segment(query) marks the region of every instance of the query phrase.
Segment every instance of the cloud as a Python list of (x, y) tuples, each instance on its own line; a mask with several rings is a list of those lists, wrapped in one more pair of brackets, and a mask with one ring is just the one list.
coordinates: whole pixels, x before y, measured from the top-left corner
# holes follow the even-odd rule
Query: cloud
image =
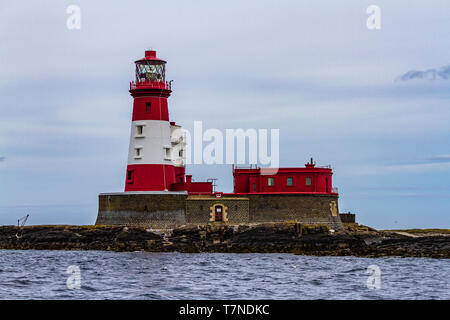
[(348, 168), (343, 168), (341, 174), (344, 174), (348, 176), (355, 176), (378, 175), (407, 174), (437, 173), (444, 172), (450, 172), (450, 160), (439, 163), (436, 162), (432, 163), (424, 163), (406, 164), (384, 165), (373, 165), (363, 166)]
[(446, 80), (450, 79), (450, 65), (447, 65), (442, 67), (438, 69), (429, 69), (424, 71), (416, 70), (412, 70), (400, 76), (397, 80), (404, 81), (406, 81), (416, 79), (427, 79), (431, 80), (440, 79)]
[(6, 158), (7, 157), (1, 156), (0, 157), (0, 162), (4, 161)]
[(446, 162), (450, 162), (450, 154), (445, 154), (447, 155), (438, 155), (428, 158), (428, 160), (435, 161)]
[(387, 173), (422, 173), (437, 172), (448, 171), (450, 168), (450, 164), (446, 163), (419, 163), (417, 164), (407, 164), (391, 165), (383, 167)]

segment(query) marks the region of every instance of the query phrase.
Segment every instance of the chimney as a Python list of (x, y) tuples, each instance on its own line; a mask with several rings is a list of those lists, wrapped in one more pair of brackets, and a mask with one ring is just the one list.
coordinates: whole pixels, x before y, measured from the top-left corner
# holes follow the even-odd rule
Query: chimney
[(310, 158), (310, 162), (306, 164), (305, 165), (306, 168), (314, 168), (315, 166), (315, 162), (314, 164), (313, 158)]

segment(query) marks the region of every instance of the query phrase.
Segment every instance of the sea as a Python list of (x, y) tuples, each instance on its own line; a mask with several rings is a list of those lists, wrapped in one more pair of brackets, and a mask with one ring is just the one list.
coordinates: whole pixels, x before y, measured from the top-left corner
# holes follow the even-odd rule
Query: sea
[(86, 251), (8, 250), (0, 250), (0, 299), (224, 299), (387, 299), (450, 299), (450, 263), (449, 259), (405, 258), (394, 257), (382, 258), (332, 257), (303, 256), (290, 254), (260, 254), (254, 253), (240, 254), (204, 253), (195, 254), (173, 253)]

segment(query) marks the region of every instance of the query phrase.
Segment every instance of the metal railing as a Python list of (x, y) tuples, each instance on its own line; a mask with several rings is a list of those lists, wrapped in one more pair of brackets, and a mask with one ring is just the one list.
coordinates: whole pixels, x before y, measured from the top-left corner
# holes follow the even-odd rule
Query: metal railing
[(243, 165), (239, 165), (233, 164), (232, 167), (233, 172), (235, 168), (236, 169), (259, 169), (259, 166), (255, 164)]
[(162, 82), (156, 81), (149, 81), (146, 80), (142, 81), (137, 81), (139, 82), (131, 81), (130, 84), (130, 90), (133, 90), (137, 88), (138, 87), (142, 87), (160, 89), (171, 90), (171, 81)]

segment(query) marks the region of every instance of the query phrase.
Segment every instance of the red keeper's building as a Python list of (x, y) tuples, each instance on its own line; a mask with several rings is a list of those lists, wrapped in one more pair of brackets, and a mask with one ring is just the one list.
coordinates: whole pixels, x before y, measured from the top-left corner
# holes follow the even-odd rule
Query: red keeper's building
[(329, 167), (316, 167), (312, 159), (304, 167), (294, 168), (278, 168), (276, 172), (272, 173), (262, 168), (245, 168), (241, 169), (233, 168), (234, 184), (234, 193), (238, 194), (257, 193), (319, 193), (326, 194), (337, 193), (336, 189), (332, 187), (332, 169)]

